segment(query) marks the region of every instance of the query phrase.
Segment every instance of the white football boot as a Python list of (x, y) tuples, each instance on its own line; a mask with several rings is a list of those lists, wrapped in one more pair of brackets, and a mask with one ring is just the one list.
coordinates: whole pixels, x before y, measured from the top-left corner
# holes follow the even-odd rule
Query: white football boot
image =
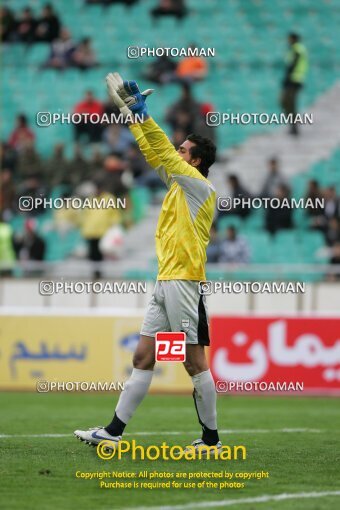
[[(191, 446), (193, 446), (195, 450), (197, 459), (198, 458), (215, 458), (215, 449), (210, 450), (211, 446), (206, 445), (203, 441), (202, 439), (197, 439), (191, 443)], [(222, 451), (222, 444), (220, 440), (216, 445), (211, 445), (217, 448), (217, 452), (218, 456)], [(192, 448), (188, 447), (184, 450), (187, 452), (191, 452)], [(208, 451), (210, 451), (210, 453), (208, 456)]]
[(106, 431), (104, 427), (100, 426), (92, 428), (85, 431), (83, 430), (75, 430), (74, 435), (80, 440), (86, 443), (94, 446), (98, 445), (102, 441), (108, 441), (107, 448), (111, 448), (111, 446), (113, 450), (121, 440), (123, 436), (112, 436)]

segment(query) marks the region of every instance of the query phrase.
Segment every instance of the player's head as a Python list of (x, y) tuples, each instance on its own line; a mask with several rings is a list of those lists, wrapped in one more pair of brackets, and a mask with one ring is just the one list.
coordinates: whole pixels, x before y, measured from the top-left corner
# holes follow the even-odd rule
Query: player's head
[(179, 146), (178, 151), (179, 155), (188, 163), (198, 169), (204, 177), (208, 176), (210, 166), (215, 162), (216, 156), (216, 146), (210, 139), (200, 136), (201, 135), (190, 134), (184, 142)]

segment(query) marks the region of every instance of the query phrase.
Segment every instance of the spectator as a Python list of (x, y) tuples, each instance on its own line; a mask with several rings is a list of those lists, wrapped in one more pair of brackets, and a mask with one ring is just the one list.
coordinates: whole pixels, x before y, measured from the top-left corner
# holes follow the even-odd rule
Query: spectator
[(52, 155), (44, 164), (44, 166), (46, 181), (50, 189), (51, 188), (64, 182), (68, 172), (68, 162), (65, 157), (64, 152), (64, 147), (63, 143), (58, 143), (54, 146)]
[(13, 245), (13, 234), (12, 227), (6, 223), (0, 208), (0, 276), (4, 277), (12, 275), (12, 270), (15, 264), (15, 253)]
[(68, 171), (64, 178), (63, 183), (70, 183), (74, 186), (78, 186), (80, 184), (90, 176), (91, 176), (91, 168), (89, 163), (84, 156), (80, 145), (75, 143), (73, 158), (69, 161), (68, 166)]
[(72, 56), (73, 65), (81, 70), (85, 70), (89, 69), (98, 65), (93, 48), (91, 46), (91, 39), (88, 37), (82, 39), (80, 43), (77, 46)]
[[(35, 199), (44, 197), (47, 195), (47, 191), (39, 175), (31, 175), (21, 182), (19, 186), (17, 191), (19, 199), (23, 196), (26, 197), (31, 197), (35, 202)], [(43, 204), (40, 204), (37, 208), (30, 211), (30, 216), (34, 216), (36, 215), (43, 214), (45, 211)]]
[(166, 123), (167, 121), (175, 132), (178, 128), (179, 129), (186, 133), (186, 136), (195, 131), (195, 126), (201, 116), (201, 105), (196, 101), (192, 95), (190, 86), (186, 84), (182, 88), (182, 94), (179, 100), (170, 107), (166, 115)]
[(151, 81), (156, 83), (163, 84), (173, 81), (176, 76), (175, 72), (177, 67), (176, 62), (166, 55), (162, 55), (149, 65), (144, 75), (144, 78)]
[(250, 255), (248, 244), (244, 238), (238, 235), (234, 226), (227, 227), (226, 239), (221, 242), (220, 251), (219, 262), (234, 263), (242, 263), (244, 264), (249, 263)]
[(16, 127), (12, 132), (9, 138), (8, 143), (9, 146), (19, 152), (26, 148), (27, 146), (31, 146), (35, 140), (35, 136), (32, 130), (28, 126), (27, 117), (23, 114), (18, 114), (16, 121)]
[(117, 108), (113, 102), (111, 97), (109, 95), (106, 100), (103, 104), (103, 109), (105, 116), (106, 116), (110, 119), (111, 116), (115, 116), (116, 118), (120, 118), (119, 115), (121, 113), (118, 108)]
[(219, 238), (218, 233), (216, 226), (217, 225), (213, 223), (211, 227), (210, 234), (210, 243), (208, 244), (206, 253), (207, 255), (207, 263), (217, 263), (220, 261), (221, 251), (221, 242)]
[(160, 189), (165, 189), (165, 186), (163, 182), (155, 171), (149, 167), (145, 161), (145, 159), (142, 155), (137, 144), (132, 143), (129, 148), (126, 154), (125, 158), (127, 166), (127, 170), (132, 174), (133, 178), (133, 182), (136, 186), (141, 187), (146, 187), (155, 192)]
[(324, 194), (325, 206), (323, 212), (324, 217), (326, 223), (333, 218), (340, 218), (340, 199), (336, 193), (336, 188), (333, 186), (328, 186), (324, 191), (323, 196)]
[(35, 225), (35, 221), (33, 219), (29, 219), (25, 221), (24, 232), (20, 235), (16, 235), (14, 238), (14, 246), (17, 256), (18, 260), (25, 261), (43, 261), (45, 254), (45, 241), (37, 234)]
[(174, 122), (175, 127), (175, 131), (179, 130), (183, 132), (187, 136), (193, 132), (193, 131), (197, 131), (194, 129), (198, 119), (198, 115), (196, 116), (191, 116), (189, 112), (189, 111), (182, 110), (184, 111), (179, 110), (176, 115), (175, 124)]
[[(336, 242), (333, 246), (331, 250), (330, 264), (333, 265), (340, 265), (340, 242)], [(335, 271), (337, 272), (332, 273), (329, 275), (329, 279), (333, 281), (339, 281), (340, 279), (340, 270)]]
[(134, 140), (129, 129), (126, 126), (117, 124), (111, 124), (105, 128), (103, 134), (103, 140), (106, 144), (109, 151), (120, 156), (122, 156), (128, 149), (131, 144)]
[(2, 211), (4, 220), (10, 220), (13, 212), (16, 211), (17, 206), (16, 201), (16, 197), (15, 188), (13, 180), (13, 174), (9, 169), (5, 168), (1, 170), (0, 177), (0, 211)]
[(195, 133), (200, 135), (200, 136), (208, 138), (216, 144), (216, 126), (209, 126), (206, 121), (207, 117), (207, 113), (215, 111), (215, 108), (213, 104), (206, 102), (200, 104), (200, 116), (196, 119), (195, 126)]
[[(127, 167), (132, 174), (135, 181), (141, 182), (147, 173), (148, 167), (144, 157), (139, 149), (138, 145), (135, 143), (131, 143), (127, 151), (126, 156)], [(156, 175), (157, 178), (159, 176), (153, 171)]]
[(113, 155), (105, 157), (104, 164), (106, 188), (116, 197), (125, 200), (126, 205), (122, 219), (124, 227), (129, 228), (132, 224), (132, 208), (129, 194), (129, 190), (133, 184), (133, 177), (130, 171), (129, 171), (127, 163), (121, 159)]
[(231, 209), (223, 211), (219, 211), (219, 216), (222, 216), (226, 214), (231, 214), (239, 216), (243, 218), (247, 217), (251, 210), (250, 206), (243, 206), (246, 204), (242, 204), (242, 200), (239, 204), (234, 204), (234, 199), (238, 198), (241, 199), (251, 199), (251, 195), (241, 184), (238, 178), (235, 174), (228, 175), (228, 184), (230, 191), (229, 196), (231, 200)]
[(16, 23), (15, 18), (11, 10), (6, 6), (2, 6), (0, 9), (0, 20), (1, 42), (12, 42), (15, 37)]
[(277, 190), (273, 198), (277, 198), (280, 204), (279, 207), (274, 207), (270, 204), (266, 211), (266, 229), (272, 234), (281, 229), (289, 229), (293, 228), (292, 213), (292, 209), (289, 207), (282, 206), (282, 200), (290, 198), (289, 188), (284, 184), (280, 184), (277, 188)]
[(98, 123), (92, 122), (87, 117), (92, 114), (94, 119), (101, 118), (103, 114), (103, 106), (102, 102), (96, 99), (92, 91), (88, 90), (85, 95), (84, 99), (75, 105), (74, 112), (80, 115), (83, 119), (80, 123), (74, 124), (75, 136), (75, 141), (80, 141), (84, 136), (92, 143), (100, 142), (102, 134), (102, 126), (99, 121)]
[(7, 168), (11, 170), (11, 172), (15, 173), (17, 162), (17, 153), (14, 147), (12, 147), (6, 142), (1, 142), (1, 167), (3, 168)]
[(50, 43), (59, 38), (60, 30), (61, 25), (60, 21), (51, 4), (45, 4), (43, 7), (41, 16), (38, 20), (35, 32), (35, 42), (45, 42)]
[[(88, 244), (88, 259), (96, 263), (103, 261), (103, 256), (99, 248), (99, 243), (101, 239), (111, 226), (121, 224), (121, 219), (120, 210), (112, 207), (94, 207), (92, 208), (87, 208), (82, 210), (81, 231), (82, 235)], [(96, 188), (95, 197), (99, 200), (104, 199), (106, 202), (110, 199), (114, 199), (114, 196), (108, 192), (103, 179), (97, 178), (95, 182)], [(94, 278), (99, 279), (101, 275), (100, 271), (97, 267), (94, 272)]]
[(71, 35), (68, 29), (64, 28), (60, 29), (60, 34), (58, 38), (54, 40), (51, 44), (50, 56), (45, 64), (43, 64), (42, 68), (52, 68), (62, 70), (68, 67), (72, 66), (73, 61), (72, 57), (76, 47), (74, 42), (72, 40)]
[(322, 200), (322, 192), (317, 181), (313, 179), (309, 181), (308, 186), (307, 192), (304, 199), (309, 201), (313, 205), (306, 207), (305, 212), (310, 218), (310, 224), (311, 228), (322, 229), (324, 223), (323, 210), (319, 202)]
[(159, 0), (158, 6), (151, 10), (151, 15), (155, 20), (159, 17), (169, 16), (173, 16), (177, 18), (177, 20), (181, 20), (183, 18), (187, 15), (187, 10), (184, 0)]
[(31, 7), (27, 7), (22, 10), (21, 18), (17, 21), (15, 31), (15, 37), (19, 42), (23, 42), (29, 44), (33, 43), (35, 39), (35, 34), (37, 22), (33, 15)]
[(32, 142), (26, 145), (20, 152), (18, 155), (17, 173), (20, 179), (28, 177), (32, 175), (36, 175), (43, 178), (43, 165), (41, 157), (36, 150)]
[(268, 173), (263, 186), (262, 190), (260, 194), (261, 198), (271, 198), (274, 196), (278, 186), (286, 184), (286, 180), (284, 178), (281, 174), (278, 165), (278, 161), (275, 157), (268, 160)]
[(176, 149), (178, 149), (180, 145), (181, 145), (188, 135), (189, 134), (190, 134), (188, 129), (184, 129), (179, 127), (173, 132), (172, 138), (172, 142)]
[[(199, 56), (186, 56), (178, 63), (176, 71), (176, 75), (180, 81), (187, 83), (191, 83), (197, 81), (199, 81), (205, 78), (207, 74), (207, 64), (204, 58)], [(193, 51), (196, 49), (196, 45), (193, 44), (189, 46), (189, 49)]]
[(108, 6), (112, 4), (116, 4), (120, 3), (125, 5), (126, 7), (130, 7), (135, 4), (138, 0), (85, 0), (86, 3), (90, 5), (103, 5), (104, 7)]
[[(88, 169), (87, 176), (90, 177), (98, 173), (99, 170), (102, 169), (104, 161), (104, 157), (100, 149), (96, 146), (95, 146), (93, 151), (89, 162), (88, 163)], [(84, 176), (85, 178), (85, 174), (84, 172)]]
[(299, 92), (303, 86), (308, 66), (307, 53), (305, 46), (300, 41), (300, 36), (295, 33), (290, 33), (288, 36), (288, 40), (289, 50), (286, 59), (286, 65), (285, 74), (282, 85), (281, 104), (283, 110), (286, 115), (291, 114), (293, 115), (293, 121), (290, 126), (290, 132), (293, 136), (298, 134), (297, 125), (295, 122), (295, 116), (297, 112), (297, 97)]
[(106, 157), (104, 161), (105, 179), (105, 186), (108, 191), (115, 196), (119, 198), (126, 198), (128, 194), (127, 177), (126, 171), (127, 167), (127, 163), (121, 159), (113, 155), (111, 155)]
[(335, 244), (340, 242), (340, 219), (336, 218), (337, 217), (332, 217), (329, 221), (327, 225), (325, 230), (325, 234), (326, 242), (328, 246), (334, 246)]

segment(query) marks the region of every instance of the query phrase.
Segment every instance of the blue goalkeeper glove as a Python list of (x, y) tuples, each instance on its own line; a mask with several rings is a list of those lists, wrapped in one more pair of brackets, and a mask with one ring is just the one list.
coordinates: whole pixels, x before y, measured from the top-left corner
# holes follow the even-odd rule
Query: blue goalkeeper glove
[(124, 100), (125, 103), (133, 113), (137, 114), (144, 117), (144, 118), (148, 116), (148, 112), (146, 103), (146, 99), (148, 95), (152, 94), (153, 89), (148, 89), (141, 93), (137, 84), (136, 81), (126, 81), (126, 79), (123, 83), (125, 92), (129, 95)]

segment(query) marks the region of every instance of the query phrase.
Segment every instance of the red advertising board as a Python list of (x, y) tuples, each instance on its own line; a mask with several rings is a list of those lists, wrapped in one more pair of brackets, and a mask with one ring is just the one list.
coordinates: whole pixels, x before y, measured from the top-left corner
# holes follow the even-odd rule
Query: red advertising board
[(292, 382), (297, 383), (302, 382), (304, 391), (311, 393), (340, 393), (340, 318), (327, 318), (247, 317), (212, 317), (210, 322), (211, 332), (211, 370), (216, 381), (237, 381)]

